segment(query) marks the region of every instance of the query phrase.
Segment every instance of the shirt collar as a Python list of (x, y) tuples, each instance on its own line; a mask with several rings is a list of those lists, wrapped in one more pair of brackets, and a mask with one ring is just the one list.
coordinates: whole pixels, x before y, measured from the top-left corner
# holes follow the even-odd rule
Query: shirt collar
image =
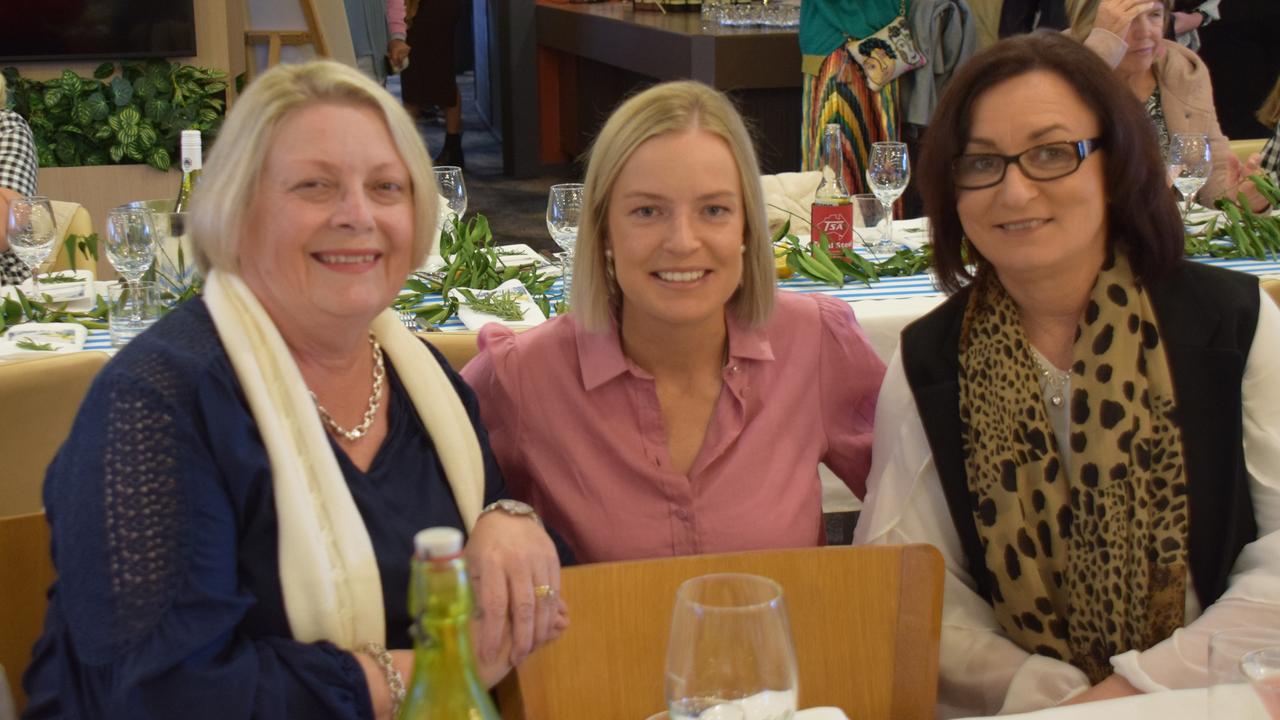
[[(575, 322), (575, 332), (581, 378), (585, 390), (591, 391), (625, 372), (632, 371), (648, 377), (646, 373), (629, 361), (622, 351), (616, 323), (611, 324), (610, 330), (599, 332), (590, 332)], [(748, 328), (730, 313), (726, 313), (726, 327), (729, 343), (729, 360), (771, 361), (775, 359), (766, 331), (763, 327)]]

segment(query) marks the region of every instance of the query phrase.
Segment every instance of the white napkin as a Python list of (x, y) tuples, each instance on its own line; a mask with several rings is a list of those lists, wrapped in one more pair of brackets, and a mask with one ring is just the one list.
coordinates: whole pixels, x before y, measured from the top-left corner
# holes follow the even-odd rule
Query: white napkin
[(769, 227), (771, 231), (782, 225), (783, 221), (790, 220), (791, 224), (790, 231), (800, 237), (807, 237), (810, 229), (809, 220), (813, 201), (822, 176), (821, 171), (810, 171), (761, 176), (761, 185), (763, 190)]
[[(86, 340), (87, 332), (84, 326), (74, 323), (24, 323), (6, 329), (0, 341), (0, 356), (31, 355), (75, 352), (82, 349)], [(50, 350), (35, 350), (19, 347), (18, 343), (25, 340), (40, 345), (48, 345)]]
[[(25, 295), (32, 299), (43, 300), (43, 295), (48, 295), (53, 301), (62, 302), (69, 302), (91, 297), (94, 279), (94, 273), (88, 269), (79, 269), (73, 272), (77, 281), (72, 282), (48, 283), (44, 282), (45, 274), (40, 276), (41, 283), (37, 292), (34, 288), (30, 277), (18, 286)], [(65, 276), (71, 273), (69, 269), (52, 274), (58, 276)]]
[(451, 289), (450, 295), (459, 301), (458, 318), (468, 330), (479, 331), (484, 325), (496, 322), (515, 329), (527, 329), (546, 321), (546, 317), (534, 301), (527, 288), (519, 280), (513, 279), (505, 282), (493, 290), (482, 290), (470, 288), (463, 288), (478, 298), (493, 294), (505, 292), (518, 292), (521, 296), (516, 299), (524, 315), (521, 321), (509, 321), (501, 319), (494, 315), (477, 311), (466, 304), (465, 298), (458, 288)]

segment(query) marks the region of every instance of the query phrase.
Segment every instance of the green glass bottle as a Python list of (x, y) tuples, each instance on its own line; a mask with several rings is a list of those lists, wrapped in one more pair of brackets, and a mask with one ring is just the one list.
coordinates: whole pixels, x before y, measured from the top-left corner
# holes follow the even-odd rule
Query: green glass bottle
[(501, 720), (478, 673), (469, 633), (469, 621), (472, 615), (473, 601), (466, 566), (462, 556), (463, 533), (455, 528), (437, 527), (420, 531), (416, 536), (409, 596), (409, 611), (415, 622), (413, 628), (415, 643), (412, 681), (398, 715), (398, 720)]

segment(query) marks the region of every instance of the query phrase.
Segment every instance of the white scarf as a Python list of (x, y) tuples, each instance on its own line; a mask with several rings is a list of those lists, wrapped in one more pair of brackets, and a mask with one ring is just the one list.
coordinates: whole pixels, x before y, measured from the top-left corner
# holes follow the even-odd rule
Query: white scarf
[[(305, 382), (283, 338), (260, 303), (240, 277), (215, 270), (207, 278), (203, 297), (244, 392), (269, 456), (279, 531), (278, 546), (280, 576), (285, 608), (294, 639), (303, 642), (325, 640), (352, 651), (367, 642), (385, 643), (385, 617), (379, 571), (370, 537), (343, 476)], [(467, 531), (471, 529), (483, 505), (484, 467), (477, 437), (459, 396), (431, 352), (387, 309), (374, 320), (371, 329), (391, 359), (435, 447)]]

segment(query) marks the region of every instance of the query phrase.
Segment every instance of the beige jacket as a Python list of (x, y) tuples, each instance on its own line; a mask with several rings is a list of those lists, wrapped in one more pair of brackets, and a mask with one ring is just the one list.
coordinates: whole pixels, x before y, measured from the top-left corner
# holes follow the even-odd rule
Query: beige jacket
[[(1004, 0), (968, 0), (977, 34), (977, 49), (980, 51), (994, 44), (999, 38), (999, 26)], [(1065, 0), (1066, 13), (1074, 28), (1081, 21), (1091, 21), (1099, 0)]]
[[(1223, 134), (1216, 115), (1209, 69), (1197, 54), (1170, 40), (1161, 40), (1162, 52), (1152, 67), (1160, 90), (1161, 103), (1169, 133), (1205, 133), (1209, 138), (1213, 167), (1209, 180), (1197, 196), (1205, 205), (1227, 193), (1231, 151), (1227, 139)], [(1122, 59), (1128, 47), (1123, 39), (1108, 31), (1094, 27), (1085, 41), (1086, 46), (1095, 51), (1114, 69)]]

